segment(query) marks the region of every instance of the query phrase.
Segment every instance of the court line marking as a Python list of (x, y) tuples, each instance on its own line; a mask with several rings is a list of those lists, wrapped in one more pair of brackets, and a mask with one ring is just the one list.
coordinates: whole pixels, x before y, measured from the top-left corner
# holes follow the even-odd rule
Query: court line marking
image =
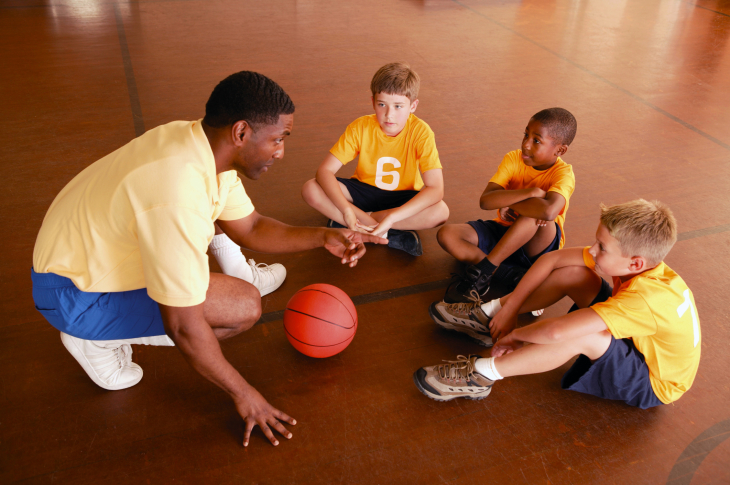
[[(365, 294), (352, 297), (352, 301), (356, 306), (383, 301), (426, 292), (438, 289), (446, 288), (452, 279), (448, 278), (430, 282), (398, 288)], [(726, 232), (730, 231), (730, 224), (725, 224), (708, 228), (684, 232), (678, 235), (677, 242), (698, 238), (714, 234)], [(255, 325), (281, 320), (283, 319), (284, 310), (263, 313)]]
[(498, 26), (510, 32), (566, 62), (621, 92), (633, 98), (646, 106), (651, 108), (659, 113), (724, 148), (730, 151), (730, 144), (725, 143), (685, 121), (653, 104), (637, 95), (614, 83), (572, 60), (556, 52), (521, 33), (508, 27), (486, 15), (463, 3), (458, 0), (451, 0), (455, 3)]
[(144, 122), (133, 69), (125, 32), (122, 15), (116, 2), (113, 6), (122, 58), (125, 74), (132, 114), (135, 132), (137, 138), (145, 132)]
[(719, 445), (730, 437), (730, 419), (726, 419), (708, 428), (695, 438), (684, 450), (678, 458), (669, 474), (667, 481), (667, 485), (690, 485), (695, 473), (705, 458)]

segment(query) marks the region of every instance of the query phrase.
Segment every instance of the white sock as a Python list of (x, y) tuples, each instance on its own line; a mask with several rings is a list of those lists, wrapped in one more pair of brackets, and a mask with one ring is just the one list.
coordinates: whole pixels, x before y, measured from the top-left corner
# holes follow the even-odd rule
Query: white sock
[(239, 246), (232, 241), (226, 234), (215, 235), (209, 246), (212, 253), (222, 270), (224, 274), (239, 278), (250, 283), (253, 281), (253, 274), (251, 269)]
[(494, 356), (489, 358), (480, 358), (476, 360), (475, 365), (475, 370), (487, 378), (493, 381), (504, 379), (497, 370), (494, 363)]
[(488, 318), (493, 318), (502, 307), (499, 298), (498, 298), (483, 304), (480, 306)]

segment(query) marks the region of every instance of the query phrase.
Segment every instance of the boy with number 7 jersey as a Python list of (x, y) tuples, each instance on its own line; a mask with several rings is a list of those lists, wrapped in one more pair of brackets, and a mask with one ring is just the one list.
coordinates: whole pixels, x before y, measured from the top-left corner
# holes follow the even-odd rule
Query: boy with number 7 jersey
[[(608, 207), (601, 206), (601, 218), (592, 247), (565, 249), (543, 255), (528, 271), (512, 294), (485, 304), (464, 304), (462, 320), (485, 321), (496, 341), (490, 358), (462, 357), (443, 365), (421, 368), (413, 375), (417, 386), (426, 395), (439, 401), (460, 397), (479, 399), (488, 395), (494, 382), (505, 377), (546, 372), (562, 365), (576, 355), (580, 356), (563, 377), (562, 388), (616, 400), (644, 409), (676, 401), (690, 388), (695, 378), (701, 355), (701, 336), (699, 318), (692, 293), (680, 276), (662, 261), (677, 239), (676, 222), (669, 208), (656, 201), (639, 200)], [(517, 314), (553, 304), (568, 295), (579, 308), (563, 317), (547, 319), (515, 330)], [(612, 276), (613, 290), (596, 272)]]
[[(305, 183), (301, 194), (308, 204), (329, 218), (328, 227), (347, 227), (356, 231), (373, 233), (389, 240), (389, 246), (416, 256), (422, 255), (422, 245), (416, 230), (431, 228), (442, 224), (448, 219), (449, 211), (443, 200), (443, 175), (433, 132), (428, 125), (413, 114), (418, 106), (419, 77), (407, 64), (393, 63), (384, 66), (377, 71), (371, 82), (372, 102), (376, 114), (360, 117), (350, 124), (318, 169), (316, 177)], [(336, 171), (358, 157), (356, 173), (349, 179), (336, 177)]]

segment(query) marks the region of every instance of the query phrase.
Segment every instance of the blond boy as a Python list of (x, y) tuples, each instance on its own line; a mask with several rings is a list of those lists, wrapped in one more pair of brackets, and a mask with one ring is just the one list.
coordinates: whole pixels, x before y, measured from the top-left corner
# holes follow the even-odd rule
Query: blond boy
[[(372, 101), (375, 114), (361, 117), (350, 124), (318, 169), (315, 177), (304, 184), (301, 194), (307, 203), (330, 219), (329, 226), (347, 227), (360, 232), (369, 232), (389, 239), (389, 246), (416, 256), (422, 254), (422, 245), (416, 230), (431, 228), (444, 223), (450, 214), (443, 200), (443, 175), (433, 132), (428, 125), (413, 114), (418, 106), (419, 76), (405, 63), (392, 63), (379, 68), (371, 82)], [(336, 172), (358, 157), (356, 173), (349, 179), (336, 177)]]
[[(699, 319), (692, 294), (683, 280), (662, 261), (676, 240), (676, 222), (670, 210), (661, 203), (638, 200), (609, 207), (601, 206), (601, 220), (592, 247), (566, 249), (544, 255), (529, 270), (512, 294), (485, 304), (475, 303), (459, 315), (463, 320), (481, 324), (485, 320), (496, 341), (491, 358), (463, 357), (447, 364), (419, 369), (414, 375), (417, 387), (426, 395), (436, 400), (448, 400), (460, 397), (480, 399), (488, 395), (494, 382), (504, 377), (545, 372), (559, 367), (575, 356), (580, 356), (561, 380), (562, 388), (610, 399), (621, 400), (632, 406), (647, 408), (676, 401), (691, 387), (699, 365), (701, 346)], [(580, 309), (562, 317), (547, 319), (515, 330), (516, 314), (550, 305), (568, 295)], [(613, 289), (598, 275), (597, 270), (613, 278)]]

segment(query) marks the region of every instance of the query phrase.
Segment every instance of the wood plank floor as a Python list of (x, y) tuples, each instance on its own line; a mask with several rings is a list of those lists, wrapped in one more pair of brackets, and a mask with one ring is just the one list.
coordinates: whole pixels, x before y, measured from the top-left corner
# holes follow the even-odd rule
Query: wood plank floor
[[(87, 0), (0, 0), (0, 216), (3, 229), (0, 269), (0, 483), (577, 483), (730, 483), (730, 331), (728, 306), (730, 259), (730, 0), (401, 0), (397, 1)], [(646, 411), (561, 390), (558, 382), (567, 365), (550, 373), (499, 381), (488, 400), (436, 403), (419, 394), (410, 377), (415, 368), (484, 349), (435, 327), (425, 310), (444, 291), (438, 284), (459, 267), (437, 244), (434, 230), (422, 231), (425, 254), (417, 259), (382, 247), (372, 248), (356, 269), (343, 268), (323, 250), (286, 255), (246, 254), (260, 262), (285, 263), (290, 276), (280, 290), (264, 298), (265, 322), (222, 345), (226, 356), (271, 403), (298, 419), (293, 438), (274, 449), (257, 430), (248, 449), (241, 447), (242, 425), (228, 397), (195, 373), (176, 349), (135, 347), (134, 358), (146, 372), (140, 385), (111, 393), (95, 386), (61, 344), (58, 333), (33, 308), (29, 273), (34, 242), (47, 208), (64, 185), (82, 169), (148, 129), (173, 120), (201, 118), (208, 95), (217, 82), (237, 70), (261, 71), (284, 87), (297, 105), (293, 134), (287, 141), (286, 156), (258, 181), (243, 181), (259, 212), (297, 225), (322, 225), (326, 220), (301, 201), (300, 190), (349, 122), (372, 111), (368, 82), (379, 66), (396, 60), (408, 61), (423, 79), (417, 115), (433, 127), (442, 161), (451, 223), (492, 216), (479, 210), (478, 197), (506, 152), (518, 148), (527, 119), (540, 109), (560, 105), (576, 115), (579, 133), (565, 158), (573, 166), (578, 184), (565, 222), (568, 246), (592, 244), (600, 202), (615, 203), (641, 197), (669, 203), (679, 221), (680, 239), (666, 260), (692, 288), (703, 326), (702, 360), (694, 387), (676, 404)], [(278, 314), (297, 289), (315, 282), (334, 284), (360, 300), (358, 333), (351, 346), (333, 358), (318, 361), (299, 354), (288, 344)], [(566, 312), (569, 301), (546, 310), (549, 317)]]

